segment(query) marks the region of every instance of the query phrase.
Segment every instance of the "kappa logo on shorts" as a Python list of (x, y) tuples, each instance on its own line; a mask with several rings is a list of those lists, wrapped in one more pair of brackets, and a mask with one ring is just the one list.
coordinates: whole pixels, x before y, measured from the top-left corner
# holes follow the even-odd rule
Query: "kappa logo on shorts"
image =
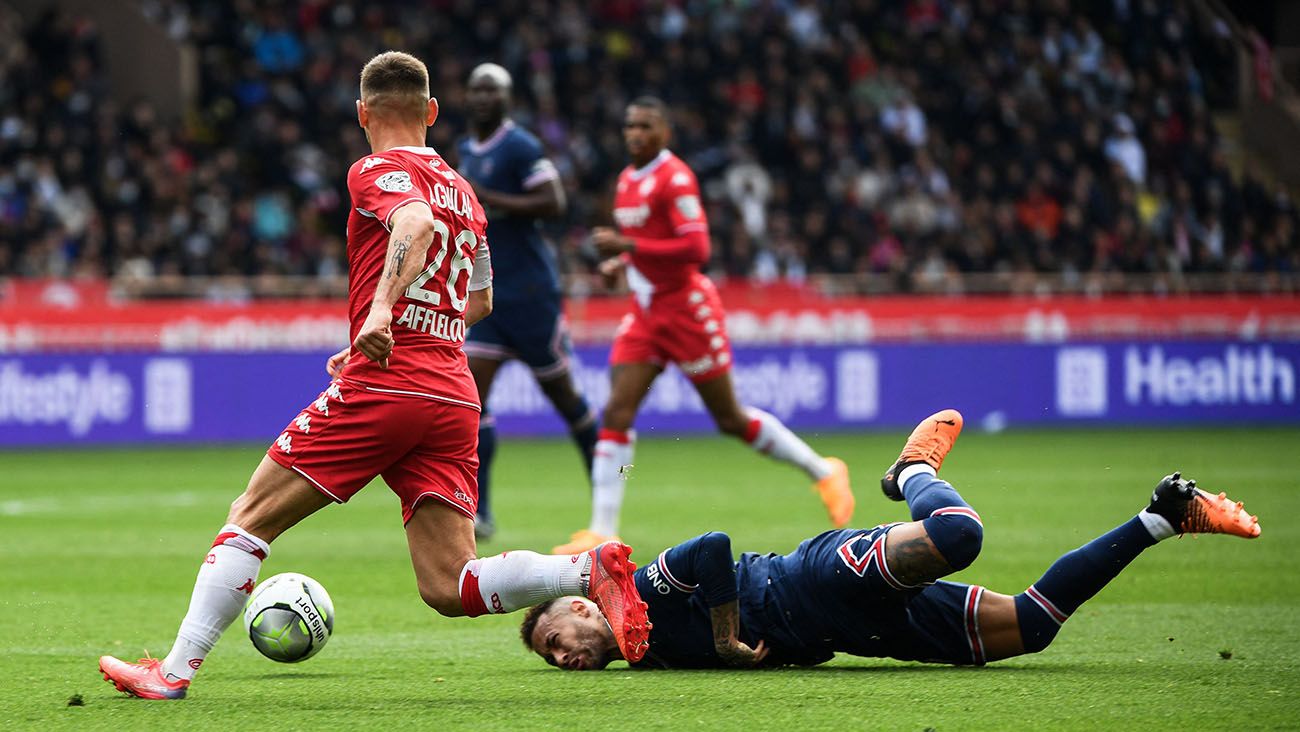
[(276, 441), (277, 446), (286, 454), (291, 453), (291, 437), (288, 432), (284, 432)]
[(471, 498), (467, 494), (460, 490), (456, 490), (454, 494), (453, 494), (456, 499), (461, 501), (467, 504), (471, 504), (472, 502)]
[(305, 434), (310, 433), (310, 426), (311, 416), (305, 412), (303, 412), (294, 420), (299, 429)]
[(706, 355), (696, 360), (679, 363), (679, 368), (688, 375), (694, 375), (706, 372), (712, 369), (718, 363), (722, 361), (720, 357), (717, 362), (712, 355)]

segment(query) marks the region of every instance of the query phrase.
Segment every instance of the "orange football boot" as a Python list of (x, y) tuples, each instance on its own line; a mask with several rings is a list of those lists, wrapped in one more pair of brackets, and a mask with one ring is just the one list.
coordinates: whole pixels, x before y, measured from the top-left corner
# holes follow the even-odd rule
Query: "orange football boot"
[(628, 559), (632, 548), (618, 542), (606, 542), (590, 550), (591, 566), (587, 597), (595, 602), (609, 624), (624, 659), (633, 664), (642, 659), (649, 647), (648, 637), (652, 626), (648, 618), (648, 605), (640, 597), (634, 582), (635, 564)]
[(553, 547), (552, 554), (578, 554), (589, 551), (601, 544), (608, 542), (621, 542), (621, 538), (615, 535), (605, 536), (586, 529), (572, 533), (569, 542)]
[(1195, 480), (1183, 480), (1180, 472), (1175, 472), (1161, 480), (1154, 491), (1147, 510), (1167, 519), (1178, 534), (1216, 533), (1233, 535), (1245, 538), (1257, 538), (1262, 533), (1257, 517), (1246, 512), (1242, 502), (1234, 502), (1221, 492), (1215, 495), (1197, 488)]
[(928, 417), (917, 425), (907, 440), (898, 459), (881, 479), (881, 486), (885, 496), (894, 501), (903, 501), (904, 497), (897, 479), (899, 472), (909, 465), (924, 462), (938, 471), (961, 431), (963, 424), (963, 417), (956, 409), (944, 409)]
[(105, 680), (113, 684), (117, 690), (143, 699), (162, 700), (184, 699), (190, 684), (188, 680), (168, 681), (161, 672), (162, 660), (149, 657), (144, 658), (135, 663), (126, 662), (111, 656), (102, 656), (99, 660), (99, 668)]
[(832, 467), (832, 473), (815, 484), (814, 489), (819, 495), (827, 510), (832, 525), (837, 528), (845, 527), (852, 518), (855, 506), (855, 499), (850, 486), (848, 468), (842, 460), (828, 456), (825, 461)]

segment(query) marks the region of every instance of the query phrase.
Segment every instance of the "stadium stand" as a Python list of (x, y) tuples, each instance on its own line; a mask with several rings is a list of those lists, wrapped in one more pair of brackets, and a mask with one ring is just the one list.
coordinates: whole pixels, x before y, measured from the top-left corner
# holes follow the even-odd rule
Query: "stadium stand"
[(624, 102), (642, 91), (660, 94), (675, 108), (676, 149), (697, 171), (705, 191), (714, 240), (712, 274), (792, 284), (834, 273), (848, 290), (945, 292), (973, 289), (1091, 291), (1119, 290), (1136, 274), (1147, 291), (1186, 290), (1198, 274), (1254, 290), (1295, 291), (1300, 283), (1300, 220), (1294, 199), (1247, 168), (1236, 175), (1211, 113), (1238, 95), (1237, 57), (1222, 23), (1207, 23), (1184, 2), (1081, 3), (978, 0), (885, 2), (683, 3), (625, 0), (587, 5), (574, 1), (480, 3), (434, 0), (417, 9), (398, 1), (143, 0), (144, 15), (200, 54), (197, 108), (176, 121), (144, 102), (123, 104), (109, 96), (97, 29), (88, 19), (51, 12), (28, 24), (0, 3), (0, 277), (110, 277), (128, 289), (236, 300), (280, 288), (282, 274), (310, 292), (338, 292), (343, 280), (344, 171), (366, 148), (354, 125), (355, 69), (379, 49), (403, 48), (429, 59), (445, 112), (430, 141), (447, 153), (465, 126), (458, 113), (465, 74), (479, 60), (498, 60), (516, 75), (518, 117), (542, 137), (572, 194), (569, 219), (554, 230), (568, 273), (589, 272), (586, 231), (605, 219), (610, 184), (625, 161), (619, 134)]

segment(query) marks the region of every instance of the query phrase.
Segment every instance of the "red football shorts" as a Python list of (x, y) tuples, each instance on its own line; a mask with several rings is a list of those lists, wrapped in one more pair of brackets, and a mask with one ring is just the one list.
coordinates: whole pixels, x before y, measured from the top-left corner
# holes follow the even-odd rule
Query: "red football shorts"
[(279, 464), (302, 475), (321, 492), (338, 503), (344, 503), (379, 475), (401, 501), (403, 523), (409, 521), (417, 506), (428, 497), (440, 501), (472, 519), (476, 513), (479, 413), (471, 408), (432, 399), (375, 392), (353, 382), (337, 380), (291, 422), (267, 452)]
[(731, 367), (732, 355), (725, 325), (725, 315), (720, 298), (711, 283), (705, 280), (677, 292), (656, 296), (647, 309), (637, 306), (623, 318), (615, 335), (610, 357), (610, 364), (649, 363), (664, 365), (669, 362), (676, 363), (693, 383), (705, 382), (727, 372)]

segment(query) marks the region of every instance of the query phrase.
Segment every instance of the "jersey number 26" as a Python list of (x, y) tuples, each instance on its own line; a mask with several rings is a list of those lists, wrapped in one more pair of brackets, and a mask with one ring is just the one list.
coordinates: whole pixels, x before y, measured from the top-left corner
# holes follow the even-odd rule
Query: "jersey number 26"
[[(442, 293), (435, 289), (427, 289), (423, 286), (437, 276), (442, 264), (447, 257), (449, 248), (453, 251), (444, 286), (451, 305), (458, 312), (465, 312), (468, 300), (468, 274), (473, 268), (472, 255), (467, 255), (461, 247), (468, 247), (471, 253), (477, 240), (473, 230), (465, 229), (457, 234), (453, 243), (450, 229), (444, 221), (433, 219), (434, 238), (439, 245), (439, 249), (426, 269), (418, 275), (405, 292), (406, 297), (436, 306), (441, 305)], [(468, 273), (462, 282), (461, 273)]]

